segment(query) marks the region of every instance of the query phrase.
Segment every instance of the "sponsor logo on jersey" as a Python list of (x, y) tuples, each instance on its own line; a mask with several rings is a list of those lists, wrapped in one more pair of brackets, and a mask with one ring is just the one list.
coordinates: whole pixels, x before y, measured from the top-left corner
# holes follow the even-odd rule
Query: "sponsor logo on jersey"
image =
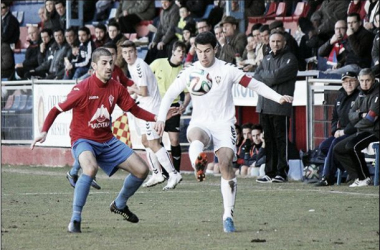
[(221, 81), (221, 76), (216, 76), (215, 79), (215, 80), (218, 85)]
[(88, 126), (92, 128), (93, 129), (110, 127), (110, 115), (107, 109), (107, 107), (106, 109), (102, 103), (102, 107), (98, 108), (96, 112), (88, 123)]
[(80, 89), (76, 87), (72, 90), (79, 91)]
[(114, 100), (114, 98), (111, 94), (109, 97), (109, 102), (112, 107)]
[(91, 96), (90, 95), (89, 100), (98, 99), (100, 98), (97, 96)]

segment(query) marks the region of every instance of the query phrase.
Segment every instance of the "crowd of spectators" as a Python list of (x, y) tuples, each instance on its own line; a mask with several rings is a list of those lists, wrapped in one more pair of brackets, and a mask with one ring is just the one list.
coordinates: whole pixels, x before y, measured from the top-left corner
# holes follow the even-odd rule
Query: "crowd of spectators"
[[(110, 41), (118, 47), (116, 64), (128, 76), (128, 68), (122, 56), (120, 47), (127, 38), (129, 33), (136, 33), (136, 26), (142, 21), (153, 21), (149, 28), (154, 33), (150, 38), (145, 62), (149, 64), (158, 58), (170, 58), (173, 44), (177, 41), (182, 41), (186, 46), (185, 66), (198, 60), (194, 43), (195, 36), (200, 33), (210, 31), (214, 33), (218, 41), (216, 54), (217, 58), (236, 65), (244, 71), (254, 73), (256, 79), (262, 81), (281, 94), (293, 95), (295, 78), (298, 70), (320, 69), (318, 58), (326, 61), (326, 68), (320, 71), (326, 74), (359, 74), (364, 68), (370, 68), (374, 77), (379, 78), (379, 0), (335, 0), (321, 1), (315, 0), (303, 1), (308, 3), (309, 11), (297, 20), (298, 28), (293, 34), (285, 29), (284, 21), (273, 20), (263, 23), (256, 23), (245, 31), (239, 30), (239, 20), (232, 16), (225, 16), (225, 7), (226, 1), (166, 0), (161, 1), (161, 8), (157, 8), (154, 0), (135, 1), (129, 0), (120, 1), (114, 18), (107, 20), (114, 1), (85, 1), (84, 12), (84, 22), (97, 21), (92, 33), (87, 26), (66, 28), (66, 0), (45, 0), (45, 5), (37, 12), (42, 22), (28, 25), (27, 40), (29, 44), (25, 51), (25, 56), (22, 62), (15, 62), (14, 49), (20, 39), (20, 23), (11, 13), (12, 1), (1, 2), (2, 28), (2, 68), (1, 77), (11, 80), (36, 78), (43, 79), (80, 79), (91, 74), (90, 62), (92, 52)], [(280, 129), (288, 128), (290, 113), (290, 107), (264, 105), (260, 99), (257, 107), (266, 136), (267, 162), (266, 167), (270, 179), (278, 177), (286, 178), (284, 170), (287, 166), (284, 148), (287, 138), (287, 132)], [(263, 15), (271, 1), (259, 0), (245, 0), (244, 18), (248, 24), (248, 17)], [(291, 16), (298, 1), (284, 1), (287, 5), (287, 15)], [(248, 161), (245, 168), (239, 168), (239, 173), (246, 176), (251, 165)], [(208, 5), (214, 5), (207, 19), (202, 19)], [(231, 11), (239, 10), (239, 1), (231, 1)], [(77, 1), (72, 1), (73, 16), (78, 15), (76, 11)], [(270, 38), (278, 33), (277, 45), (273, 45)], [(278, 84), (279, 79), (288, 81), (288, 86)], [(326, 175), (323, 180), (333, 181)], [(274, 46), (278, 47), (278, 52), (274, 52)], [(328, 144), (337, 136), (333, 135)], [(278, 154), (284, 157), (277, 159)], [(267, 131), (277, 131), (272, 134)], [(329, 154), (333, 152), (327, 148)]]

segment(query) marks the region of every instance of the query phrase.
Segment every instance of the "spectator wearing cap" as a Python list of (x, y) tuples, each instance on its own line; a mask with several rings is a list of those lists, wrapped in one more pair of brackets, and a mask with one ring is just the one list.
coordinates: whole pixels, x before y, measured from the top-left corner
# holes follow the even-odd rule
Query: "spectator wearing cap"
[(363, 68), (367, 68), (371, 67), (371, 53), (373, 42), (374, 37), (373, 33), (367, 30), (362, 26), (362, 22), (360, 19), (360, 15), (356, 13), (352, 13), (347, 16), (347, 30), (346, 34), (348, 38), (348, 41), (345, 47), (346, 53), (346, 59), (344, 64), (341, 68), (335, 69), (330, 69), (324, 72), (330, 74), (343, 74), (344, 72), (351, 71), (357, 73)]
[(174, 2), (174, 0), (163, 0), (161, 2), (162, 6), (162, 10), (160, 14), (160, 22), (156, 33), (152, 43), (149, 44), (148, 51), (145, 60), (146, 63), (149, 64), (158, 58), (171, 57), (171, 49), (174, 42), (178, 40), (175, 34), (175, 28), (180, 18), (179, 13), (179, 8)]
[[(275, 21), (269, 24), (269, 28), (270, 32), (272, 32), (276, 30), (282, 32), (283, 32), (284, 35), (286, 39), (286, 45), (291, 53), (292, 53), (297, 57), (295, 58), (299, 58), (299, 48), (297, 42), (293, 36), (287, 32), (285, 31), (283, 22), (278, 20), (275, 20)], [(302, 68), (302, 64), (300, 63), (299, 62), (299, 66), (300, 70)]]
[(2, 34), (1, 35), (1, 39), (2, 43), (12, 44), (16, 44), (18, 42), (20, 35), (19, 23), (16, 17), (14, 17), (10, 11), (10, 3), (2, 0), (1, 5), (1, 16), (2, 20), (1, 27)]
[[(265, 176), (257, 179), (258, 183), (270, 183), (274, 182), (278, 183), (287, 182), (287, 177), (286, 171), (288, 168), (287, 153), (289, 149), (289, 121), (292, 111), (292, 103), (280, 105), (259, 95), (256, 111), (260, 114), (260, 122), (264, 129), (265, 136), (266, 154)], [(264, 83), (279, 94), (293, 96), (298, 70), (298, 62), (296, 57), (286, 47), (286, 39), (284, 33), (280, 31), (274, 31), (270, 36), (270, 43), (271, 51), (262, 61), (256, 70), (253, 78)]]
[(345, 138), (336, 145), (333, 150), (334, 155), (348, 173), (351, 179), (356, 179), (349, 187), (357, 187), (368, 186), (370, 182), (370, 174), (365, 161), (364, 155), (361, 151), (369, 146), (369, 144), (373, 142), (379, 141), (379, 84), (376, 80), (370, 68), (366, 68), (361, 70), (359, 74), (360, 92), (349, 112), (349, 117), (350, 121), (357, 130), (357, 132)]
[(220, 23), (223, 28), (224, 37), (222, 37), (219, 41), (221, 49), (218, 59), (222, 60), (226, 62), (237, 64), (235, 59), (237, 55), (242, 56), (245, 48), (247, 44), (247, 38), (245, 34), (238, 31), (238, 24), (239, 24), (238, 20), (231, 16), (225, 16)]
[(103, 46), (109, 38), (108, 35), (107, 31), (107, 27), (103, 24), (99, 24), (95, 26), (95, 37), (94, 41), (95, 47), (96, 48)]
[(347, 12), (350, 0), (326, 0), (328, 1), (323, 1), (321, 7), (311, 15), (310, 19), (314, 24), (317, 33), (320, 38), (324, 42), (328, 40), (332, 36), (334, 32), (334, 24), (339, 20), (343, 20), (347, 17)]
[(334, 179), (337, 168), (339, 168), (344, 171), (344, 169), (336, 159), (333, 154), (333, 150), (336, 144), (356, 132), (354, 125), (350, 122), (348, 114), (356, 99), (360, 92), (358, 88), (359, 82), (357, 78), (357, 74), (353, 72), (346, 72), (341, 76), (342, 83), (342, 87), (340, 90), (334, 106), (331, 123), (331, 136), (322, 142), (319, 147), (320, 151), (326, 156), (321, 179), (315, 186), (326, 186), (333, 185), (335, 181)]
[(121, 0), (116, 13), (116, 18), (120, 26), (121, 33), (136, 33), (135, 26), (143, 20), (152, 20), (155, 16), (155, 4), (154, 0), (123, 0), (122, 2)]

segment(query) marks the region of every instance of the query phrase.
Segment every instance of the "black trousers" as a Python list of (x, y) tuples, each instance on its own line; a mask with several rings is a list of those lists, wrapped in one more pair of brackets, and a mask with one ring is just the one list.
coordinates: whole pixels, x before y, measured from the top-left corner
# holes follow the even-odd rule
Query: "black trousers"
[(289, 117), (285, 116), (276, 115), (260, 114), (260, 121), (263, 128), (264, 132), (266, 159), (265, 172), (269, 177), (274, 178), (277, 174), (287, 179), (288, 159), (288, 145)]
[(372, 142), (380, 140), (370, 132), (361, 132), (352, 135), (344, 139), (337, 144), (334, 148), (334, 154), (336, 158), (341, 164), (345, 169), (349, 175), (351, 179), (358, 179), (363, 180), (370, 176), (370, 174), (366, 164), (364, 155), (361, 151), (367, 147)]
[(120, 17), (119, 20), (120, 29), (121, 33), (136, 33), (135, 26), (143, 20), (135, 14), (131, 14), (129, 15)]

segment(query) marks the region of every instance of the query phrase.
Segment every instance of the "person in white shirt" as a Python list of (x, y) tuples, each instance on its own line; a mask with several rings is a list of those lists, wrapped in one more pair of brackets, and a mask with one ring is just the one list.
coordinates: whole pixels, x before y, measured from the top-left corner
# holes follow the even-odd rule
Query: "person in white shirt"
[[(131, 95), (136, 94), (139, 106), (154, 114), (158, 114), (161, 101), (161, 97), (159, 91), (157, 81), (153, 73), (148, 64), (143, 61), (142, 59), (137, 57), (137, 50), (134, 42), (127, 40), (121, 45), (122, 49), (122, 56), (127, 63), (131, 78), (135, 84), (127, 89)], [(182, 180), (181, 174), (176, 171), (167, 150), (161, 144), (161, 136), (154, 130), (155, 122), (147, 122), (140, 119), (136, 119), (136, 124), (140, 129), (142, 136), (142, 142), (146, 150), (148, 162), (153, 171), (151, 178), (142, 186), (149, 187), (154, 186), (165, 181), (160, 167), (160, 163), (169, 174), (168, 184), (162, 190), (174, 189)]]
[(224, 232), (230, 233), (235, 231), (233, 216), (237, 186), (237, 182), (232, 165), (233, 159), (236, 153), (235, 109), (233, 99), (232, 90), (233, 84), (239, 84), (257, 92), (267, 98), (279, 103), (292, 102), (293, 98), (289, 96), (281, 96), (261, 82), (246, 76), (244, 72), (240, 70), (234, 65), (225, 62), (215, 58), (217, 40), (214, 34), (210, 32), (205, 32), (198, 35), (195, 40), (196, 51), (199, 61), (184, 69), (170, 87), (162, 100), (155, 128), (158, 134), (162, 135), (165, 125), (165, 117), (174, 99), (187, 87), (189, 75), (195, 71), (203, 70), (207, 72), (212, 82), (212, 86), (209, 92), (203, 95), (194, 95), (190, 88), (188, 89), (192, 97), (193, 107), (192, 117), (187, 132), (187, 137), (190, 143), (189, 151), (189, 155), (197, 180), (202, 182), (205, 178), (205, 169), (207, 165), (207, 161), (206, 154), (202, 151), (212, 142), (214, 146), (214, 150), (219, 160), (219, 164), (221, 172), (221, 189), (224, 207), (223, 222)]

